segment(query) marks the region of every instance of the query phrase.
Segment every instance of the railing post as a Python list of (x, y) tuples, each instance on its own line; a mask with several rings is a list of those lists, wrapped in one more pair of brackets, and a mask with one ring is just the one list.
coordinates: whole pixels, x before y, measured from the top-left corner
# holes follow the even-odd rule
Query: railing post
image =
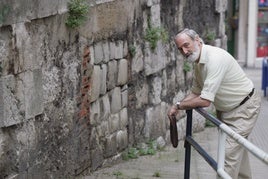
[[(217, 165), (217, 173), (220, 169), (220, 171), (224, 171), (224, 167), (225, 155), (225, 143), (227, 135), (220, 129), (219, 128), (218, 145), (218, 150)], [(221, 178), (218, 174), (217, 177), (219, 179)]]
[(189, 179), (190, 177), (190, 169), (191, 153), (191, 145), (187, 140), (188, 135), (190, 138), (192, 135), (192, 110), (186, 110), (187, 115), (186, 128), (186, 132), (185, 145), (184, 143), (185, 147), (185, 164), (184, 175), (184, 179)]

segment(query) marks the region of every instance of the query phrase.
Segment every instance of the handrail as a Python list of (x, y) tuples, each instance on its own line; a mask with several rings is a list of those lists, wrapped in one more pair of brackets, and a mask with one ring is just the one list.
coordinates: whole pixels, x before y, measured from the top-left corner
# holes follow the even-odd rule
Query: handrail
[(218, 119), (213, 116), (203, 109), (201, 108), (196, 108), (195, 110), (205, 117), (209, 116), (211, 122), (215, 121), (215, 123), (218, 123), (219, 125), (216, 124), (217, 128), (218, 127), (227, 134), (234, 139), (240, 144), (243, 146), (250, 152), (259, 159), (261, 160), (268, 165), (268, 154), (266, 153), (262, 150), (257, 147), (249, 141), (240, 135), (238, 134), (234, 131), (228, 126), (222, 122)]
[(199, 153), (217, 173), (218, 175), (219, 176), (225, 179), (231, 179), (231, 178), (224, 170), (225, 147), (224, 143), (226, 139), (226, 135), (228, 135), (245, 148), (255, 156), (266, 164), (268, 165), (268, 154), (264, 152), (264, 151), (260, 149), (243, 137), (232, 130), (232, 129), (215, 117), (202, 108), (197, 108), (193, 109), (195, 110), (199, 113), (204, 117), (209, 120), (214, 124), (220, 129), (219, 138), (218, 150), (218, 154), (217, 163), (192, 137), (192, 110), (186, 110), (187, 116), (186, 132), (185, 143), (185, 168), (184, 179), (189, 179), (190, 177), (190, 164), (191, 146), (193, 146)]

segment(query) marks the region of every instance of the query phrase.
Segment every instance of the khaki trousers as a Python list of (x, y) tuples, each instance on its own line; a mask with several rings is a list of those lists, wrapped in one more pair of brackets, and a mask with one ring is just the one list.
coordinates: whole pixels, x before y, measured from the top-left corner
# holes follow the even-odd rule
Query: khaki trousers
[[(257, 120), (258, 116), (260, 110), (261, 100), (259, 93), (255, 90), (251, 98), (247, 100), (244, 104), (228, 112), (221, 112), (217, 111), (217, 117), (226, 124), (233, 130), (237, 133), (246, 138), (248, 137), (252, 130)], [(249, 160), (248, 153), (246, 149), (230, 137), (228, 136), (226, 140), (225, 149), (225, 171), (234, 179), (250, 179), (252, 178)]]

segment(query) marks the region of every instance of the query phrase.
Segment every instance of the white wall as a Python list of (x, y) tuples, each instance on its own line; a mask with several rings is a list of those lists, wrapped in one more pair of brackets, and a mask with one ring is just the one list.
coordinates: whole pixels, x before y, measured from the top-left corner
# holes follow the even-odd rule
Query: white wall
[(244, 65), (246, 64), (246, 60), (247, 52), (246, 54), (247, 44), (247, 24), (248, 18), (247, 20), (248, 14), (248, 2), (246, 1), (240, 1), (239, 8), (239, 24), (238, 28), (237, 39), (238, 41), (236, 45), (237, 45), (236, 49), (238, 50), (237, 54), (237, 58), (238, 62), (242, 65)]
[(255, 1), (249, 0), (248, 17), (248, 35), (247, 33), (248, 38), (247, 45), (248, 43), (247, 54), (247, 67), (255, 67), (256, 59), (256, 48), (257, 26), (257, 16), (258, 4), (256, 0)]

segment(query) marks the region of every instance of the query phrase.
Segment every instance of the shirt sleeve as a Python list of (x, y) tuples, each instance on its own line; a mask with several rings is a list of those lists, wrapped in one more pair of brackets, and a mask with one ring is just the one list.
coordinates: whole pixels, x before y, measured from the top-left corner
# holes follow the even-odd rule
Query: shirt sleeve
[(221, 57), (219, 59), (219, 55), (216, 56), (218, 57), (211, 56), (209, 61), (208, 62), (205, 66), (204, 73), (205, 71), (205, 79), (203, 89), (202, 89), (200, 97), (204, 99), (206, 99), (212, 102), (214, 102), (215, 96), (222, 82), (227, 70), (228, 62), (227, 60)]

